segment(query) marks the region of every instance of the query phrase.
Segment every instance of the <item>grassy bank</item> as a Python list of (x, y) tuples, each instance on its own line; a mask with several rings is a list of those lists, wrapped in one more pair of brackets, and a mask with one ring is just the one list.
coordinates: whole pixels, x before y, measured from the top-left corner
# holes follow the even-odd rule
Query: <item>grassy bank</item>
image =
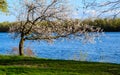
[(60, 60), (56, 60), (44, 59), (29, 57), (12, 56), (0, 56), (0, 75), (120, 75), (120, 64), (111, 64), (103, 63), (87, 62), (74, 61), (68, 60), (70, 61)]

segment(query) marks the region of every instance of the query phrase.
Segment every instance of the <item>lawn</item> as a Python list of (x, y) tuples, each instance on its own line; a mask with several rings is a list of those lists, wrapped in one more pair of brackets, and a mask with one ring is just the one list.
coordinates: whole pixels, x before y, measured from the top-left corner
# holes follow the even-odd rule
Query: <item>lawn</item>
[(101, 63), (93, 62), (83, 62), (79, 61), (65, 60), (58, 60), (44, 59), (32, 57), (13, 56), (6, 56), (0, 55), (0, 75), (120, 75), (120, 64)]

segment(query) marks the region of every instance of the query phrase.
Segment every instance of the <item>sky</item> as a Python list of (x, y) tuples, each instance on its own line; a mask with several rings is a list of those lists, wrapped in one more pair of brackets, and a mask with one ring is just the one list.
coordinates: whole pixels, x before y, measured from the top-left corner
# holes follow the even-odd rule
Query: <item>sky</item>
[[(9, 13), (4, 13), (0, 12), (0, 22), (8, 21), (11, 22), (15, 21), (15, 19), (14, 15), (12, 15)], [(8, 5), (9, 7), (14, 4), (15, 4), (17, 0), (7, 0)], [(10, 11), (10, 10), (11, 9), (7, 10)]]
[[(88, 17), (95, 16), (96, 16), (98, 12), (98, 11), (92, 9), (88, 10), (85, 10), (85, 13), (87, 14), (83, 14), (84, 9), (83, 11), (83, 5), (81, 1), (83, 0), (70, 0), (71, 7), (76, 8), (74, 10), (80, 9), (76, 12), (73, 11), (72, 14), (73, 18), (84, 18), (90, 16)], [(7, 0), (9, 8), (9, 13), (5, 14), (5, 13), (0, 12), (0, 22), (8, 21), (11, 22), (15, 21), (16, 19), (13, 13), (10, 12), (14, 10), (11, 9), (11, 7), (16, 7), (17, 8), (19, 6), (18, 1), (20, 0)], [(103, 1), (104, 2), (103, 0), (96, 0), (99, 2)], [(91, 0), (85, 0), (88, 1), (93, 1)], [(109, 14), (111, 13), (110, 11)], [(108, 1), (109, 1), (110, 0), (108, 0)], [(114, 11), (113, 10), (113, 12), (114, 12)]]
[[(0, 12), (0, 22), (6, 22), (4, 21), (12, 22), (16, 20), (15, 16), (13, 15), (15, 14), (11, 14), (11, 9), (10, 8), (13, 7), (17, 7), (18, 6), (17, 2), (18, 3), (17, 1), (19, 0), (7, 0), (8, 6), (9, 6), (9, 13), (5, 14), (7, 13), (4, 13)], [(76, 8), (80, 5), (81, 1), (82, 0), (71, 0), (72, 7), (75, 7)], [(78, 18), (78, 13), (77, 12), (73, 12), (74, 16), (74, 18)], [(80, 16), (80, 15), (79, 14), (79, 16)]]

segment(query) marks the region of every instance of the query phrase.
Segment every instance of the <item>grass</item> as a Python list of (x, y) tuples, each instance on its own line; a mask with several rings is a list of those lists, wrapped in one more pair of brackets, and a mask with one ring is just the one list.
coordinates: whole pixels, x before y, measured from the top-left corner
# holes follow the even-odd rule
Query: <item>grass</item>
[(115, 64), (105, 63), (89, 62), (84, 62), (68, 60), (56, 60), (46, 59), (42, 59), (33, 57), (29, 57), (13, 56), (4, 56), (0, 55), (0, 75), (120, 75), (120, 64)]

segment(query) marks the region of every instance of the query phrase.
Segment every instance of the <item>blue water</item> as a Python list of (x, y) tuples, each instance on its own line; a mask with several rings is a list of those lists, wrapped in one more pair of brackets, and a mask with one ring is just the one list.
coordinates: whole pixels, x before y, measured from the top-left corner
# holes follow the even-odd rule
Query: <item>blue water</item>
[[(48, 58), (56, 59), (73, 60), (89, 61), (102, 62), (119, 63), (120, 65), (120, 32), (108, 32), (103, 36), (98, 39), (100, 40), (96, 40), (96, 43), (92, 44), (91, 43), (87, 43), (85, 44), (77, 40), (64, 40), (62, 41), (58, 40), (53, 43), (54, 44), (49, 44), (45, 42), (41, 41), (43, 42), (38, 42), (28, 41), (25, 43), (25, 47), (30, 47), (33, 51), (37, 57)], [(18, 47), (19, 39), (16, 40), (12, 39), (10, 34), (8, 33), (0, 33), (0, 54), (9, 54), (9, 52), (13, 49), (11, 48)]]

